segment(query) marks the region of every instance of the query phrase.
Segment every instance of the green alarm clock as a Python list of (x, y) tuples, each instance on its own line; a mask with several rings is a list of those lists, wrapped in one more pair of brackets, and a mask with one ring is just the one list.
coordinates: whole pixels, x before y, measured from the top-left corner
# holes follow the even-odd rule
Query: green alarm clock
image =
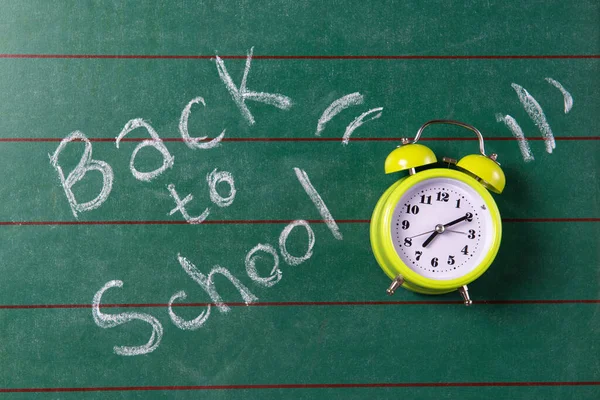
[[(505, 176), (497, 161), (497, 154), (486, 155), (483, 136), (475, 127), (458, 121), (448, 120), (432, 120), (421, 126), (413, 140), (402, 139), (402, 145), (391, 152), (385, 162), (385, 174), (408, 170), (408, 176), (403, 177), (384, 192), (374, 210), (371, 221), (370, 238), (373, 252), (379, 265), (392, 281), (386, 292), (391, 296), (399, 286), (419, 293), (428, 294), (441, 294), (458, 290), (467, 306), (472, 304), (467, 286), (485, 272), (493, 261), (500, 246), (502, 226), (499, 210), (489, 191), (500, 194), (505, 186)], [(424, 129), (433, 124), (446, 124), (457, 125), (475, 133), (478, 137), (480, 154), (467, 155), (458, 161), (444, 157), (443, 164), (439, 164), (433, 151), (418, 142)]]

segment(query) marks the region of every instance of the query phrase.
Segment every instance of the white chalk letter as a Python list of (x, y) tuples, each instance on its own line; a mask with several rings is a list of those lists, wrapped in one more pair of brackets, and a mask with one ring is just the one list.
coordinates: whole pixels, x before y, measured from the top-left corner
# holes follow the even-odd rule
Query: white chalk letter
[[(349, 143), (350, 137), (355, 130), (361, 126), (366, 122), (380, 118), (382, 115), (381, 111), (384, 109), (382, 107), (378, 107), (365, 112), (359, 116), (347, 126), (343, 138), (342, 142), (345, 146)], [(375, 115), (365, 120), (365, 118), (371, 114), (375, 114)]]
[[(282, 277), (282, 273), (279, 267), (279, 257), (275, 249), (270, 244), (259, 244), (249, 251), (246, 256), (245, 261), (246, 270), (249, 277), (258, 284), (267, 287), (272, 287), (280, 281)], [(261, 257), (255, 253), (261, 251), (271, 255), (273, 259), (273, 267), (268, 277), (260, 277), (256, 267), (256, 259)]]
[(167, 186), (171, 196), (174, 200), (176, 204), (176, 207), (170, 211), (168, 215), (172, 215), (176, 212), (181, 212), (181, 213), (186, 221), (191, 224), (199, 224), (203, 222), (208, 216), (210, 212), (209, 208), (205, 209), (202, 214), (196, 217), (191, 217), (185, 208), (185, 205), (190, 202), (193, 198), (192, 194), (187, 195), (182, 201), (175, 189), (174, 183)]
[(202, 311), (197, 317), (190, 321), (187, 321), (175, 314), (172, 308), (174, 301), (180, 298), (185, 299), (188, 297), (184, 291), (179, 291), (170, 298), (168, 305), (168, 312), (171, 319), (175, 326), (183, 330), (196, 330), (203, 326), (206, 321), (210, 315), (210, 305), (208, 305), (206, 310)]
[(139, 346), (116, 346), (113, 348), (115, 353), (119, 355), (128, 356), (140, 355), (153, 352), (160, 344), (163, 334), (163, 328), (160, 322), (154, 317), (146, 313), (129, 312), (117, 314), (105, 314), (100, 311), (100, 305), (102, 297), (105, 291), (113, 287), (117, 287), (122, 288), (123, 282), (119, 280), (112, 280), (105, 284), (93, 297), (92, 310), (93, 318), (96, 324), (102, 328), (111, 328), (136, 320), (141, 320), (152, 326), (152, 333), (150, 339), (145, 345)]
[[(234, 200), (236, 194), (236, 190), (233, 177), (230, 172), (224, 171), (219, 171), (218, 173), (216, 168), (210, 173), (206, 175), (207, 182), (209, 186), (209, 192), (211, 201), (215, 204), (220, 207), (226, 207), (232, 204)], [(218, 193), (217, 189), (217, 185), (222, 182), (226, 183), (229, 187), (229, 194), (227, 197), (223, 197)]]
[[(225, 303), (217, 291), (213, 280), (214, 274), (219, 274), (227, 278), (239, 292), (246, 305), (251, 304), (259, 299), (251, 293), (249, 289), (245, 286), (226, 269), (216, 264), (207, 276), (203, 274), (188, 260), (180, 255), (178, 255), (178, 261), (184, 270), (195, 282), (199, 284), (202, 288), (210, 297), (212, 301), (219, 310), (219, 311), (224, 313), (230, 311), (230, 307)], [(207, 309), (211, 309), (209, 305)]]
[[(296, 220), (287, 225), (281, 233), (279, 240), (279, 244), (281, 253), (285, 261), (290, 265), (295, 266), (300, 264), (307, 260), (312, 256), (312, 252), (315, 242), (315, 238), (314, 233), (308, 222), (304, 220)], [(288, 236), (291, 232), (296, 226), (302, 226), (306, 229), (308, 237), (308, 244), (306, 253), (300, 257), (292, 256), (287, 250), (286, 245)]]
[(344, 96), (336, 100), (325, 110), (320, 118), (319, 118), (315, 135), (320, 136), (326, 125), (331, 119), (342, 111), (349, 107), (363, 104), (364, 98), (359, 92), (355, 92)]
[(206, 108), (205, 100), (201, 97), (196, 97), (188, 103), (182, 112), (179, 125), (179, 130), (182, 137), (187, 146), (192, 149), (210, 149), (218, 146), (225, 135), (225, 130), (223, 130), (219, 136), (207, 142), (203, 142), (208, 136), (204, 136), (195, 138), (190, 137), (188, 130), (188, 122), (191, 111), (191, 107), (195, 104), (201, 104)]
[[(65, 193), (74, 216), (77, 218), (79, 212), (88, 211), (99, 207), (108, 197), (111, 191), (114, 177), (112, 169), (106, 162), (92, 159), (92, 145), (88, 138), (80, 131), (74, 131), (61, 141), (61, 142), (53, 155), (49, 155), (51, 165), (55, 168), (59, 175), (60, 181)], [(102, 173), (103, 179), (103, 185), (101, 190), (97, 197), (92, 200), (85, 203), (79, 204), (76, 199), (74, 194), (71, 190), (74, 184), (83, 179), (86, 173), (91, 170), (96, 170)], [(58, 162), (59, 156), (68, 143), (75, 140), (82, 140), (85, 144), (84, 152), (78, 164), (70, 174), (65, 178), (63, 171)]]
[(342, 240), (343, 238), (338, 226), (324, 202), (319, 194), (311, 183), (306, 172), (298, 168), (294, 168), (297, 177), (309, 197), (316, 207), (324, 221), (333, 235), (338, 240)]
[[(170, 153), (154, 129), (146, 122), (140, 118), (129, 120), (116, 139), (116, 147), (119, 148), (120, 141), (130, 132), (135, 129), (142, 127), (146, 129), (152, 139), (150, 140), (145, 140), (136, 146), (136, 147), (132, 153), (130, 161), (130, 170), (135, 178), (142, 181), (148, 182), (157, 177), (167, 169), (172, 167), (174, 162), (174, 158)], [(135, 158), (138, 152), (143, 148), (148, 146), (152, 147), (159, 151), (163, 157), (163, 165), (155, 170), (150, 172), (140, 172), (135, 167)]]
[(250, 91), (246, 87), (247, 78), (250, 68), (253, 51), (252, 47), (247, 56), (245, 68), (241, 83), (238, 89), (227, 71), (223, 61), (220, 57), (216, 56), (216, 63), (219, 76), (226, 86), (236, 104), (249, 125), (253, 125), (255, 122), (254, 118), (245, 103), (246, 100), (251, 100), (271, 105), (283, 110), (287, 110), (291, 108), (292, 104), (292, 100), (288, 97), (284, 95)]

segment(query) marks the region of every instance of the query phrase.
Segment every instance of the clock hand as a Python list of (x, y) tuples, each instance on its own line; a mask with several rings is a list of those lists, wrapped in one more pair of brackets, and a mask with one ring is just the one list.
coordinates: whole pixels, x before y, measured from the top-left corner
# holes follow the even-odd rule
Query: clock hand
[(424, 247), (424, 248), (440, 233), (436, 230), (434, 230), (434, 231), (423, 243), (422, 247)]
[(448, 223), (443, 225), (444, 228), (451, 226), (468, 219), (468, 218), (472, 218), (472, 214), (471, 213), (464, 214), (466, 215), (462, 217), (452, 221)]
[[(470, 218), (472, 218), (472, 214), (467, 212), (464, 216), (450, 222), (444, 225), (440, 224), (436, 225), (436, 226), (432, 234), (424, 241), (422, 246), (425, 248), (437, 235), (443, 233), (446, 229), (448, 227), (459, 223)], [(457, 232), (460, 233), (462, 232)]]
[(459, 231), (448, 229), (447, 229), (444, 231), (455, 233), (466, 235), (468, 234), (465, 232)]
[(409, 238), (411, 239), (422, 236), (429, 233), (433, 232), (435, 230), (431, 230), (427, 231), (423, 233), (410, 237)]

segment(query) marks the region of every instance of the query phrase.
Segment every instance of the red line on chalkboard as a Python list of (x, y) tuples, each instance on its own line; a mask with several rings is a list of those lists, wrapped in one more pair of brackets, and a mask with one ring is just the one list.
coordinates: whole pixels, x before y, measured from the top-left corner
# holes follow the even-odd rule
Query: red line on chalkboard
[[(183, 220), (112, 220), (104, 221), (0, 221), (0, 226), (41, 226), (80, 225), (188, 225), (192, 226), (205, 225), (241, 225), (246, 224), (250, 225), (255, 224), (288, 224), (294, 220), (206, 220), (197, 225), (190, 224)], [(521, 223), (570, 222), (600, 222), (600, 218), (503, 218), (502, 221), (506, 223)], [(341, 224), (365, 224), (370, 223), (370, 219), (340, 219), (335, 222)], [(326, 223), (322, 220), (306, 220), (307, 222), (315, 224)]]
[(538, 223), (551, 222), (600, 222), (600, 218), (502, 218), (502, 222), (507, 223)]
[[(341, 138), (327, 137), (317, 137), (287, 138), (283, 137), (261, 138), (253, 137), (255, 138), (225, 138), (221, 140), (224, 142), (341, 142)], [(60, 142), (63, 138), (0, 138), (0, 142)], [(401, 142), (401, 137), (366, 137), (364, 138), (352, 138), (351, 142)], [(474, 141), (479, 140), (475, 137), (425, 137), (420, 139), (422, 141)], [(600, 136), (573, 136), (569, 137), (563, 136), (553, 138), (557, 141), (593, 141), (600, 140)], [(491, 137), (484, 140), (489, 141), (514, 141), (518, 140), (539, 141), (545, 140), (541, 137), (532, 137), (523, 139), (519, 139), (512, 137)], [(90, 142), (109, 143), (114, 143), (116, 138), (89, 138)], [(150, 139), (146, 138), (123, 138), (121, 142), (141, 142)], [(161, 138), (165, 142), (183, 142), (183, 138)], [(212, 139), (207, 137), (206, 142)]]
[[(47, 225), (189, 225), (193, 225), (184, 220), (140, 220), (138, 221), (116, 220), (110, 221), (0, 221), (0, 226), (6, 225), (10, 226)], [(288, 224), (294, 220), (204, 220), (201, 225), (254, 224)], [(349, 223), (369, 223), (371, 220), (336, 220), (336, 222), (344, 224)], [(322, 220), (306, 220), (307, 222), (315, 224), (325, 222)]]
[(300, 384), (249, 384), (227, 385), (194, 385), (136, 386), (92, 387), (67, 387), (45, 388), (0, 388), (0, 393), (21, 393), (44, 392), (86, 392), (109, 391), (160, 391), (203, 390), (238, 390), (261, 389), (332, 389), (355, 388), (400, 388), (423, 387), (520, 387), (543, 386), (595, 386), (600, 385), (600, 381), (531, 381), (529, 382), (429, 382), (379, 383), (334, 383)]
[[(460, 305), (465, 304), (460, 300), (423, 300), (419, 301), (298, 301), (276, 302), (259, 302), (247, 304), (242, 302), (226, 302), (222, 304), (232, 307), (303, 307), (326, 306), (389, 306), (412, 305)], [(545, 299), (537, 300), (480, 300), (474, 301), (474, 304), (483, 305), (520, 305), (535, 304), (539, 305), (556, 304), (600, 304), (600, 299)], [(18, 305), (0, 305), (0, 309), (88, 309), (92, 308), (92, 304), (22, 304)], [(168, 303), (117, 303), (113, 304), (102, 304), (100, 308), (164, 308), (168, 307)], [(197, 307), (216, 306), (216, 303), (173, 303), (172, 307)]]
[[(489, 59), (500, 60), (523, 59), (599, 59), (600, 55), (596, 54), (574, 54), (570, 55), (558, 54), (556, 55), (254, 55), (253, 60), (372, 60), (484, 60)], [(0, 54), (0, 58), (11, 59), (195, 59), (213, 59), (216, 55), (155, 55), (109, 54)], [(246, 59), (248, 55), (218, 55), (223, 59)]]

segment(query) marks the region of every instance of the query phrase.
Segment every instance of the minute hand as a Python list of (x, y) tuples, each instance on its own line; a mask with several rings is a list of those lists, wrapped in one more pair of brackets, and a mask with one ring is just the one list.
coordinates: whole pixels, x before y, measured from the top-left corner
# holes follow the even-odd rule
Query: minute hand
[(464, 216), (450, 222), (446, 224), (444, 224), (444, 228), (454, 225), (465, 220), (466, 220), (472, 216), (469, 213)]

